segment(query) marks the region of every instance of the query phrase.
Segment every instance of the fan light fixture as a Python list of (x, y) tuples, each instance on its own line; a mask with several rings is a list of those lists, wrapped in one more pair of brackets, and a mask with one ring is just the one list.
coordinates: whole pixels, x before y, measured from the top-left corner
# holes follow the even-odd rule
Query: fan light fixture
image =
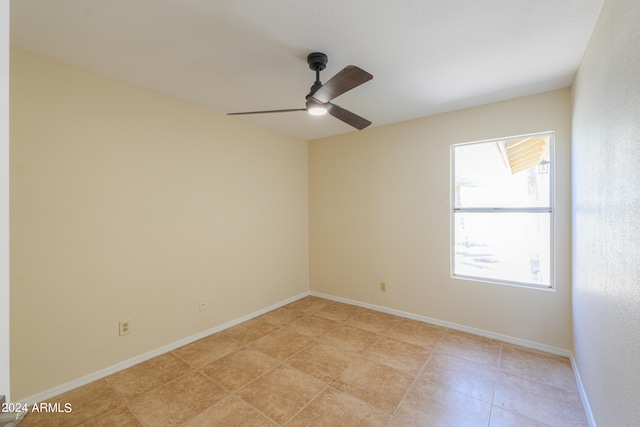
[(317, 116), (321, 116), (327, 114), (327, 109), (323, 106), (315, 106), (313, 107), (312, 107), (307, 110), (310, 115)]
[(306, 109), (309, 114), (315, 116), (321, 116), (327, 114), (328, 110), (327, 106), (321, 102), (310, 96), (306, 100)]

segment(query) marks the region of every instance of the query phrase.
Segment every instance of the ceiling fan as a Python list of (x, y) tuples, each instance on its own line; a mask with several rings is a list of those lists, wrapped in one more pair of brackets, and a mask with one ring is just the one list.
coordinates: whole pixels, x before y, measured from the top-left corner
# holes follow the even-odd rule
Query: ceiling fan
[(323, 85), (320, 81), (319, 75), (321, 71), (325, 69), (328, 59), (325, 53), (315, 52), (308, 55), (307, 60), (310, 69), (316, 72), (316, 77), (315, 81), (306, 97), (306, 108), (228, 113), (228, 115), (239, 115), (273, 113), (300, 111), (306, 111), (312, 115), (323, 115), (327, 113), (340, 120), (360, 130), (365, 128), (371, 124), (371, 122), (329, 101), (348, 91), (372, 79), (372, 75), (356, 66), (348, 65)]

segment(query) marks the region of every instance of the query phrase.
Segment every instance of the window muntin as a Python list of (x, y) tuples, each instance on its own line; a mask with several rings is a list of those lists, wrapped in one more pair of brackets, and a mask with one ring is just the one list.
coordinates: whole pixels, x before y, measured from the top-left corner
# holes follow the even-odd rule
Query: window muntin
[(553, 140), (553, 132), (504, 139), (452, 145), (452, 276), (461, 278), (545, 288), (553, 288), (553, 255), (552, 170), (550, 166)]

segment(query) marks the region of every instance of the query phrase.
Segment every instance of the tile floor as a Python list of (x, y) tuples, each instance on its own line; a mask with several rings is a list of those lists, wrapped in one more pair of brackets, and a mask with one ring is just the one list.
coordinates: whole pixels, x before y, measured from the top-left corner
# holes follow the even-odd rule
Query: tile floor
[(31, 413), (20, 427), (45, 426), (357, 426), (510, 426), (588, 426), (569, 360), (565, 358), (530, 350), (505, 343), (329, 300), (309, 296), (278, 309), (54, 398), (49, 402), (72, 403), (72, 413)]

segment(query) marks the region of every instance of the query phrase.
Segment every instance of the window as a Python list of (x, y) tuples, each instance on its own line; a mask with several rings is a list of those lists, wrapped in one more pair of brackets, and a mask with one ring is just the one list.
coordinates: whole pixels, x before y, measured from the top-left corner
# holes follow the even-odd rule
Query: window
[(452, 166), (452, 276), (460, 278), (549, 289), (553, 287), (553, 235), (552, 184), (553, 180), (552, 155), (554, 133), (550, 132), (502, 139), (453, 145), (451, 150)]

